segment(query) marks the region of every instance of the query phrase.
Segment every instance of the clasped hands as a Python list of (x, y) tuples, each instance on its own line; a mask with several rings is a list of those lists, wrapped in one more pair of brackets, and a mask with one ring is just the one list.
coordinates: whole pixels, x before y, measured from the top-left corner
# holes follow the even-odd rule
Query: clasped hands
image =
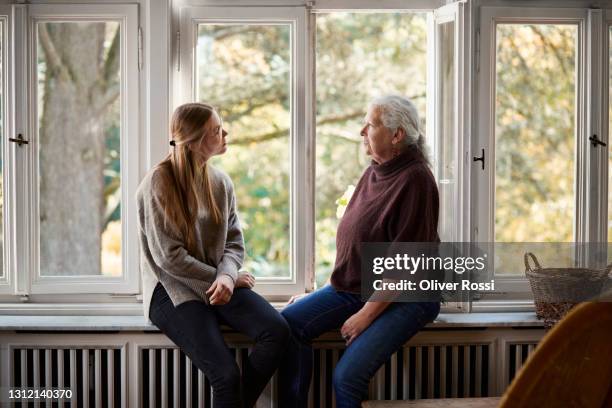
[(255, 284), (255, 277), (249, 273), (240, 273), (235, 283), (230, 276), (223, 274), (217, 277), (211, 286), (207, 291), (206, 294), (209, 298), (209, 303), (212, 305), (223, 305), (229, 302), (233, 293), (234, 288), (241, 288), (239, 287), (252, 288)]

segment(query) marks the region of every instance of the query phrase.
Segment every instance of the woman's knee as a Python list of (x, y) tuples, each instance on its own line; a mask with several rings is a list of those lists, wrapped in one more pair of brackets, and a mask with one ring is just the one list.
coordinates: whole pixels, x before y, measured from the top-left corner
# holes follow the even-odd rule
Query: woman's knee
[(268, 322), (266, 328), (263, 332), (264, 336), (261, 336), (263, 340), (271, 341), (280, 345), (284, 346), (289, 342), (291, 330), (288, 323), (281, 315), (277, 315), (275, 318)]
[(285, 344), (290, 340), (291, 330), (288, 323), (283, 317), (279, 315), (279, 317), (276, 322), (273, 329), (276, 338), (281, 342)]

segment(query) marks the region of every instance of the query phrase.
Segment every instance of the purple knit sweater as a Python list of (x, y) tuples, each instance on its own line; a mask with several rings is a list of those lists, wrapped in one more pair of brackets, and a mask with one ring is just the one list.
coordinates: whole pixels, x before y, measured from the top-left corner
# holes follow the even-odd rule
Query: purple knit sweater
[(439, 200), (438, 191), (435, 179), (421, 153), (414, 147), (410, 147), (407, 151), (382, 164), (372, 163), (365, 171), (358, 183), (337, 230), (336, 241), (336, 260), (330, 283), (335, 289), (355, 293), (360, 293), (361, 277), (361, 268), (360, 245), (364, 242), (439, 242), (438, 232)]

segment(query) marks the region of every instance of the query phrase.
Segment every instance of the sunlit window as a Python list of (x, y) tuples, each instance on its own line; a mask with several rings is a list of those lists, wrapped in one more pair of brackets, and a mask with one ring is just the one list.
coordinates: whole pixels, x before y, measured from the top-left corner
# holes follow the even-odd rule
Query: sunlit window
[(122, 272), (121, 243), (121, 203), (120, 140), (121, 131), (120, 104), (121, 84), (120, 69), (121, 32), (119, 22), (41, 22), (36, 24), (38, 97), (38, 204), (39, 208), (40, 276), (61, 276), (96, 275), (120, 276)]
[(290, 228), (289, 224), (290, 192), (290, 136), (291, 132), (290, 93), (291, 65), (290, 26), (281, 24), (273, 25), (255, 25), (235, 24), (231, 25), (199, 24), (198, 28), (196, 64), (196, 97), (198, 101), (211, 103), (218, 108), (227, 130), (229, 148), (226, 154), (215, 159), (215, 164), (228, 173), (234, 182), (239, 212), (245, 239), (247, 255), (243, 266), (257, 277), (288, 277), (290, 261)]
[(412, 99), (418, 107), (421, 118), (425, 118), (426, 95), (427, 31), (426, 13), (329, 13), (317, 15), (316, 38), (316, 227), (316, 282), (320, 287), (330, 276), (335, 260), (335, 243), (338, 221), (360, 176), (369, 164), (369, 158), (365, 156), (360, 135), (361, 123), (365, 115), (368, 102), (375, 97), (388, 93), (400, 93)]

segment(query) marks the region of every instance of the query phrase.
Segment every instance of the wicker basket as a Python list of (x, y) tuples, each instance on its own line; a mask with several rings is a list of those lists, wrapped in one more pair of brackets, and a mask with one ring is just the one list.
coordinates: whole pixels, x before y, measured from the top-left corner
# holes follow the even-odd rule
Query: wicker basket
[[(537, 318), (544, 321), (546, 330), (551, 328), (558, 321), (573, 307), (580, 302), (590, 300), (600, 295), (612, 267), (612, 263), (605, 270), (599, 270), (583, 268), (542, 268), (534, 254), (529, 252), (524, 255), (526, 272), (534, 297)], [(535, 268), (530, 265), (530, 257), (534, 264)]]

